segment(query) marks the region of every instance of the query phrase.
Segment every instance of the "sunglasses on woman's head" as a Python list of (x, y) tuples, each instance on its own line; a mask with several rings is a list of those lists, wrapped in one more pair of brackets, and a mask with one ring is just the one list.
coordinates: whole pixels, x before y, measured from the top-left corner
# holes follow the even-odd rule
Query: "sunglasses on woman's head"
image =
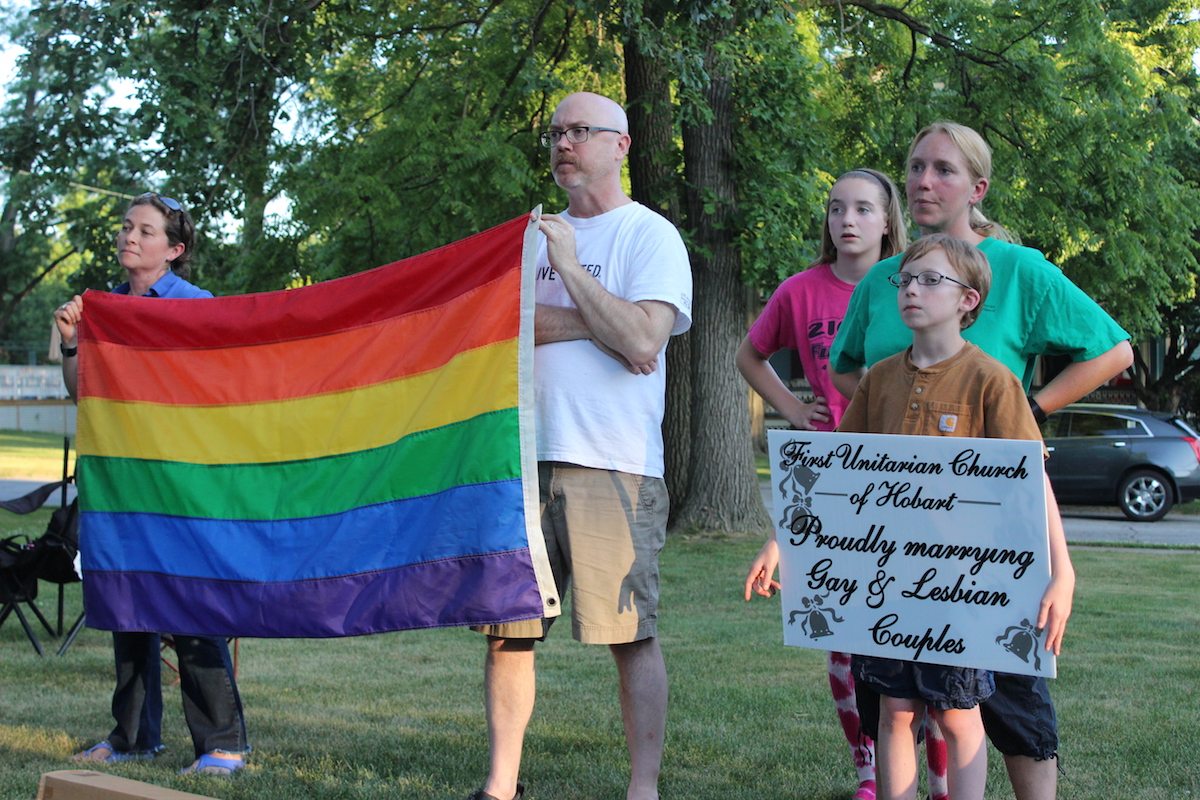
[(153, 192), (148, 192), (139, 196), (137, 199), (150, 198), (154, 198), (158, 200), (169, 209), (173, 211), (182, 211), (182, 206), (178, 201), (173, 198), (164, 196)]

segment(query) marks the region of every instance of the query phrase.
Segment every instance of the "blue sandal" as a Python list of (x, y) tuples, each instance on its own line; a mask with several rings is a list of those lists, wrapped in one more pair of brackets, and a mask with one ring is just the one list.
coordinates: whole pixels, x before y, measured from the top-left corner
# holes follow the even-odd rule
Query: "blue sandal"
[[(118, 763), (140, 759), (151, 759), (155, 757), (155, 752), (128, 752), (124, 753), (115, 751), (107, 740), (106, 740), (96, 744), (84, 751), (73, 755), (70, 760), (76, 762), (109, 763)], [(107, 750), (110, 754), (106, 757), (99, 757), (96, 752), (101, 750)]]
[(238, 770), (242, 769), (245, 765), (244, 759), (240, 757), (234, 758), (222, 758), (209, 753), (201, 756), (192, 764), (179, 772), (180, 775), (193, 774), (200, 774), (224, 777), (230, 776)]

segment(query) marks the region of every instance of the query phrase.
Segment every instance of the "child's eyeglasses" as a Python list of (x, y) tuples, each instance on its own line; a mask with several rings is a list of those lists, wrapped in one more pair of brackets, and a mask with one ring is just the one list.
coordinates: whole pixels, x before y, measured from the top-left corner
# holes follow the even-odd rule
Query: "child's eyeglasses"
[(902, 271), (889, 276), (888, 281), (894, 286), (898, 288), (906, 287), (915, 279), (920, 286), (931, 286), (940, 284), (943, 280), (947, 280), (969, 289), (975, 288), (957, 280), (934, 271), (928, 271), (915, 275)]

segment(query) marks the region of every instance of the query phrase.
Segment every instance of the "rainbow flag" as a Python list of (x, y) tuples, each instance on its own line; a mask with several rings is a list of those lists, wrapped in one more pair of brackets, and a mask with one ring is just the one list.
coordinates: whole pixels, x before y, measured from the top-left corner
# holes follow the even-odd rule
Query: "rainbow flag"
[(280, 292), (209, 299), (169, 300), (87, 292), (80, 336), (78, 464), (85, 605), (89, 625), (100, 629), (259, 637), (328, 637), (528, 619), (557, 614), (558, 602), (539, 527), (536, 457), (532, 412), (533, 274), (537, 227), (526, 216), (426, 254), (333, 281)]

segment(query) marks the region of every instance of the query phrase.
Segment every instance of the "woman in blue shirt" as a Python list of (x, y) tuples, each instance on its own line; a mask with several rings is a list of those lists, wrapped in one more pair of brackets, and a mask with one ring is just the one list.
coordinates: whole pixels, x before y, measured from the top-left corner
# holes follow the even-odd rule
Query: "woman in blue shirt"
[[(226, 639), (222, 637), (194, 636), (177, 633), (171, 636), (177, 653), (185, 717), (193, 740), (195, 761), (182, 771), (227, 776), (244, 766), (245, 754), (249, 752), (242, 707)], [(113, 292), (151, 298), (209, 298), (213, 294), (188, 282), (195, 240), (194, 226), (188, 212), (174, 199), (149, 192), (133, 199), (116, 238), (118, 259), (128, 278)], [(72, 761), (114, 763), (128, 760), (153, 758), (163, 747), (161, 739), (161, 633), (113, 631), (117, 683), (111, 703), (115, 726), (106, 739), (73, 756)], [(62, 341), (64, 380), (72, 398), (76, 398), (78, 367), (77, 327), (83, 315), (84, 299), (77, 295), (53, 313)]]

